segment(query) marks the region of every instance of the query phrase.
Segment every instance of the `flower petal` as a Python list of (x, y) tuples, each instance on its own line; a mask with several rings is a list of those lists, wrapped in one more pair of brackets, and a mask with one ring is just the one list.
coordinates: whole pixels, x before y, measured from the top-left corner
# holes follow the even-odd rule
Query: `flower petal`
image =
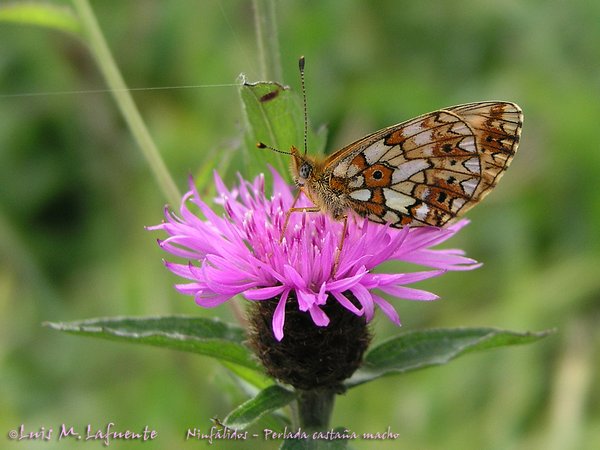
[(369, 287), (377, 287), (386, 286), (394, 284), (400, 284), (402, 285), (416, 282), (438, 276), (446, 272), (445, 270), (436, 270), (432, 271), (427, 271), (396, 274), (368, 274), (364, 277), (363, 284)]
[(305, 280), (301, 276), (295, 268), (288, 264), (284, 265), (284, 272), (287, 278), (289, 283), (297, 288), (301, 289), (305, 288), (307, 284)]
[(367, 322), (371, 321), (374, 315), (374, 303), (371, 294), (362, 284), (357, 284), (350, 289), (350, 290), (363, 307), (365, 316)]
[(410, 300), (427, 301), (436, 300), (440, 297), (432, 293), (422, 290), (413, 288), (409, 288), (401, 286), (383, 286), (378, 289), (391, 295), (404, 299)]
[(332, 294), (341, 305), (358, 316), (362, 316), (364, 313), (364, 308), (362, 309), (358, 309), (343, 293), (339, 292), (332, 292)]
[(306, 311), (310, 309), (314, 305), (317, 303), (317, 295), (314, 294), (305, 290), (300, 289), (296, 289), (296, 293), (298, 301), (299, 309), (302, 311)]
[(321, 308), (315, 305), (308, 309), (308, 311), (310, 314), (313, 321), (317, 326), (321, 326), (323, 327), (328, 325), (330, 321), (329, 317), (327, 316)]
[(359, 282), (368, 273), (363, 265), (358, 273), (351, 277), (340, 279), (333, 281), (329, 282), (327, 286), (329, 291), (333, 292), (334, 291), (342, 292), (348, 290)]
[(371, 294), (374, 301), (388, 317), (392, 322), (399, 326), (401, 325), (399, 316), (396, 310), (391, 304), (381, 297), (375, 294)]
[(286, 290), (285, 286), (280, 285), (278, 286), (268, 287), (262, 288), (258, 288), (247, 290), (243, 293), (244, 297), (250, 300), (264, 300), (273, 298), (277, 296)]
[[(146, 229), (165, 233), (167, 237), (158, 241), (161, 248), (187, 263), (165, 262), (166, 268), (186, 281), (176, 285), (177, 291), (193, 296), (197, 304), (204, 307), (214, 307), (241, 293), (249, 301), (273, 301), (280, 296), (272, 318), (273, 333), (278, 340), (282, 340), (287, 300), (293, 288), (297, 299), (297, 309), (308, 312), (317, 326), (327, 326), (329, 319), (321, 307), (333, 298), (340, 306), (370, 321), (373, 317), (376, 304), (395, 324), (400, 324), (399, 315), (390, 303), (371, 291), (377, 289), (397, 297), (410, 300), (433, 300), (438, 298), (435, 294), (406, 285), (440, 275), (449, 270), (471, 270), (481, 265), (460, 250), (431, 248), (446, 241), (469, 223), (465, 219), (445, 228), (423, 227), (397, 229), (349, 215), (343, 247), (339, 248), (341, 233), (345, 224), (325, 214), (316, 213), (290, 214), (289, 209), (294, 201), (292, 190), (278, 173), (270, 167), (273, 177), (273, 195), (266, 198), (264, 175), (247, 182), (240, 175), (237, 185), (229, 189), (215, 171), (214, 178), (217, 195), (215, 201), (225, 212), (216, 213), (201, 197), (191, 178), (189, 191), (185, 194), (177, 213), (166, 210), (164, 222)], [(432, 270), (414, 269), (407, 273), (372, 273), (376, 266), (390, 260), (399, 260)], [(302, 191), (294, 204), (299, 208), (313, 206), (310, 199)], [(356, 299), (351, 301), (350, 292)]]
[(283, 330), (285, 321), (285, 308), (288, 296), (290, 291), (287, 288), (281, 295), (280, 299), (276, 308), (274, 312), (272, 322), (272, 326), (275, 338), (279, 341), (283, 340), (284, 332)]
[(218, 306), (223, 303), (230, 299), (232, 296), (209, 293), (202, 292), (202, 293), (196, 295), (194, 301), (200, 306), (208, 308), (212, 308)]

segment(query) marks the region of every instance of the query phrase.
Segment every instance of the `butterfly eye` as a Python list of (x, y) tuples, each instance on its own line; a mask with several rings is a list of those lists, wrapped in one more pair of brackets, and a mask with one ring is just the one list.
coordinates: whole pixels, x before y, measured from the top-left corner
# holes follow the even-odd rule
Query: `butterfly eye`
[(304, 179), (308, 179), (312, 171), (312, 167), (309, 163), (305, 162), (300, 166), (298, 173), (299, 177)]

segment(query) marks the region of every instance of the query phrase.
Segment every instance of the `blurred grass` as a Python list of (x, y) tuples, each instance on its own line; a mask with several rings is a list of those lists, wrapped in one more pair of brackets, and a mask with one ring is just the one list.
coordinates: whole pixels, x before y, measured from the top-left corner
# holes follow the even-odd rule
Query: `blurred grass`
[[(518, 102), (526, 115), (520, 151), (496, 192), (468, 215), (473, 221), (451, 244), (486, 264), (476, 272), (451, 274), (421, 284), (441, 295), (442, 301), (427, 304), (397, 303), (406, 330), (432, 326), (494, 326), (521, 331), (558, 327), (557, 335), (535, 345), (469, 356), (444, 367), (380, 381), (358, 388), (337, 401), (333, 423), (359, 432), (396, 431), (402, 436), (395, 442), (377, 442), (377, 448), (476, 449), (594, 449), (600, 447), (599, 369), (600, 225), (600, 141), (597, 128), (600, 115), (600, 6), (599, 2), (517, 1), (398, 2), (322, 1), (315, 5), (291, 0), (277, 4), (284, 82), (298, 88), (297, 57), (306, 55), (309, 116), (313, 125), (329, 124), (329, 151), (382, 127), (440, 107), (477, 100), (502, 99)], [(0, 28), (0, 356), (0, 431), (4, 434), (23, 423), (31, 430), (64, 424), (102, 426), (113, 420), (121, 429), (157, 428), (160, 447), (182, 447), (187, 427), (210, 428), (209, 417), (222, 417), (242, 398), (234, 383), (210, 359), (60, 335), (39, 325), (44, 321), (67, 321), (99, 316), (185, 313), (231, 319), (227, 309), (202, 310), (170, 287), (177, 281), (161, 264), (162, 254), (143, 227), (161, 221), (164, 201), (108, 93), (9, 98), (1, 95), (105, 88), (87, 49), (69, 36), (37, 28), (3, 24)], [(259, 70), (249, 1), (179, 2), (103, 0), (91, 3), (129, 87), (145, 87), (233, 83), (241, 71), (255, 81)], [(239, 100), (235, 87), (137, 92), (133, 95), (181, 191), (186, 189), (187, 175), (220, 166), (223, 157), (234, 161), (226, 176), (232, 182), (242, 125)], [(11, 442), (4, 438), (2, 448), (76, 448), (71, 442)], [(397, 331), (380, 316), (374, 325), (379, 339)], [(250, 448), (250, 443), (219, 443), (219, 448)], [(356, 442), (356, 448), (372, 448), (373, 442)], [(120, 449), (138, 447), (135, 443), (118, 443)]]

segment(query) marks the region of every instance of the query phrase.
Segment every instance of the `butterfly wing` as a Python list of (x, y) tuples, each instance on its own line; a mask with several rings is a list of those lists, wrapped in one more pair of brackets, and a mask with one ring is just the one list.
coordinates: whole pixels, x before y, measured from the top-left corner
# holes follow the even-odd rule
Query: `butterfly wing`
[(482, 169), (482, 178), (474, 195), (476, 201), (481, 201), (491, 190), (496, 184), (512, 160), (519, 143), (523, 118), (521, 109), (515, 103), (499, 102), (478, 102), (453, 107), (447, 109), (457, 114), (470, 125), (474, 132)]
[(325, 164), (330, 174), (329, 182), (332, 189), (344, 195), (350, 208), (375, 222), (388, 223), (395, 227), (428, 225), (443, 226), (479, 202), (496, 184), (509, 164), (517, 149), (522, 122), (521, 110), (516, 104), (505, 102), (482, 102), (456, 106), (433, 112), (379, 131), (351, 144), (329, 157)]

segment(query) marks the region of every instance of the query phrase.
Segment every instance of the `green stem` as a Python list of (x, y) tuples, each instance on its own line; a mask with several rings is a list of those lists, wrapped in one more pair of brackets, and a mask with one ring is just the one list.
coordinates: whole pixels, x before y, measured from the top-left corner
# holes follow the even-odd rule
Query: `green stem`
[(260, 66), (260, 77), (264, 80), (283, 82), (279, 50), (275, 4), (275, 0), (253, 0), (254, 17)]
[(87, 0), (72, 0), (78, 13), (80, 21), (88, 43), (107, 84), (123, 116), (154, 175), (164, 196), (172, 206), (177, 206), (181, 199), (181, 195), (175, 183), (169, 173), (149, 132), (136, 106), (113, 58), (94, 14)]
[(299, 426), (308, 431), (322, 431), (328, 429), (331, 415), (335, 400), (335, 392), (331, 390), (308, 390), (306, 391), (299, 391), (299, 396), (297, 400), (299, 421)]

